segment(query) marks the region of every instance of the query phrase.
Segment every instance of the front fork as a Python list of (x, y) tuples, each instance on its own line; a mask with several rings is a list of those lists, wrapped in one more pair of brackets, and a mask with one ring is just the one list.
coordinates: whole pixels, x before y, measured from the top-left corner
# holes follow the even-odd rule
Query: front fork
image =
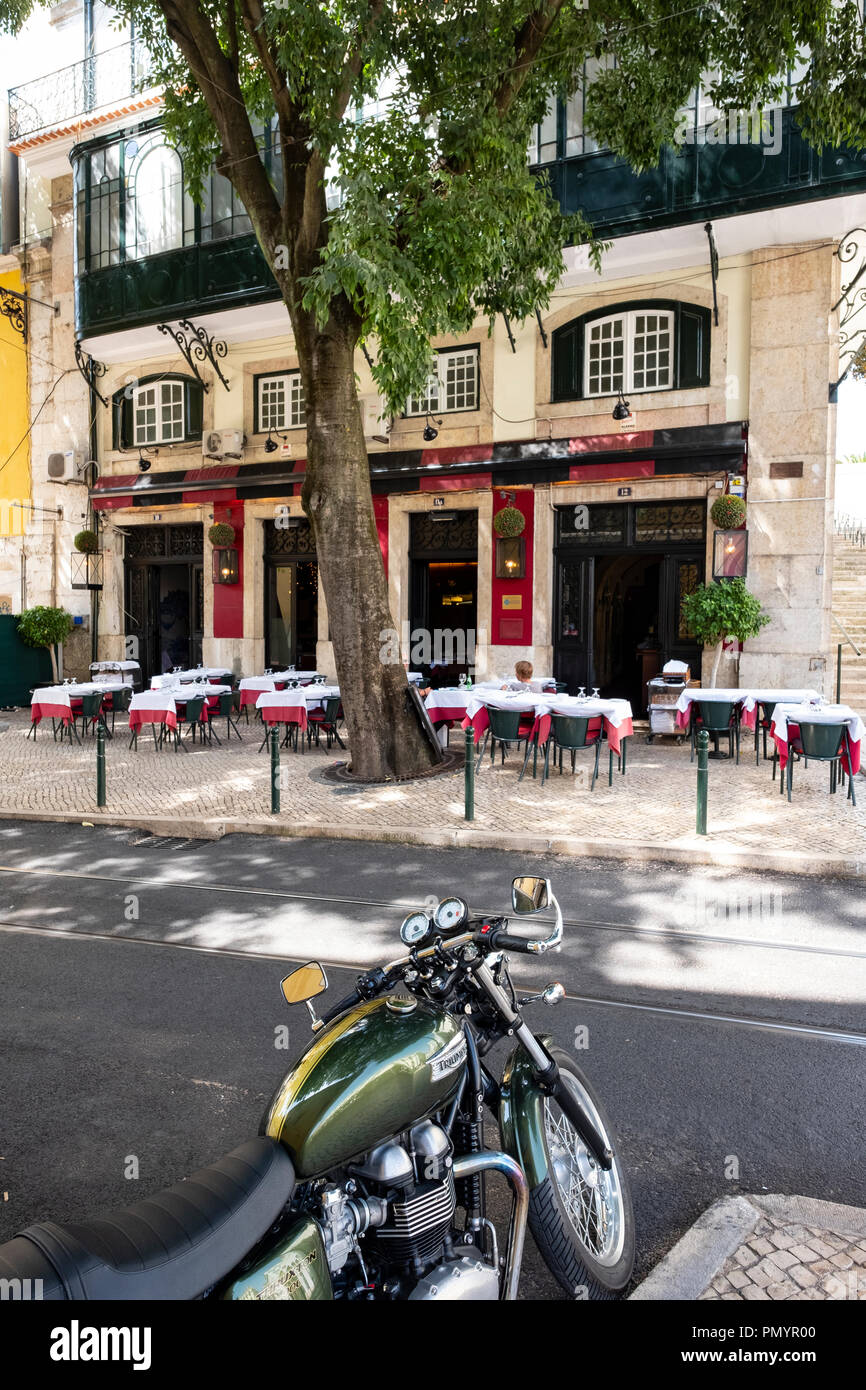
[(538, 1092), (553, 1097), (573, 1126), (596, 1162), (603, 1170), (610, 1170), (613, 1162), (613, 1154), (591, 1118), (575, 1094), (564, 1084), (557, 1063), (543, 1043), (537, 1039), (512, 1003), (507, 994), (495, 980), (487, 962), (482, 960), (473, 969), (474, 976), (507, 1025), (509, 1034), (516, 1037), (531, 1065), (531, 1080)]

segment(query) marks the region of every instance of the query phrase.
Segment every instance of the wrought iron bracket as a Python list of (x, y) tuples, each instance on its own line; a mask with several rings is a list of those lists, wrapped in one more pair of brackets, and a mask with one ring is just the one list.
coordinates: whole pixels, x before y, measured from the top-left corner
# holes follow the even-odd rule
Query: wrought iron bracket
[(535, 312), (538, 326), (544, 349), (548, 349), (548, 336), (544, 326), (540, 310), (537, 306)]
[(836, 401), (838, 388), (850, 370), (855, 356), (866, 334), (866, 318), (860, 320), (860, 316), (866, 308), (866, 283), (861, 283), (866, 275), (866, 228), (856, 227), (845, 234), (841, 239), (835, 255), (842, 265), (852, 264), (859, 257), (859, 264), (848, 282), (842, 285), (840, 296), (832, 307), (831, 313), (839, 311), (839, 343), (840, 361), (847, 359), (844, 370), (835, 383), (830, 383), (830, 402)]
[(227, 356), (228, 348), (225, 341), (216, 340), (201, 326), (197, 326), (187, 319), (182, 319), (176, 328), (169, 324), (158, 324), (158, 331), (172, 337), (188, 365), (206, 392), (210, 385), (203, 379), (198, 365), (209, 362), (227, 391), (231, 387), (222, 372), (217, 359), (223, 359)]
[(513, 354), (516, 354), (516, 346), (508, 315), (504, 314), (502, 315), (508, 338), (511, 348)]
[(719, 258), (714, 236), (712, 222), (706, 222), (704, 229), (708, 237), (713, 294), (713, 305), (714, 325), (718, 327), (719, 319), (717, 292), (717, 287), (719, 272)]
[(0, 287), (0, 314), (8, 318), (12, 326), (26, 341), (28, 329), (27, 297), (13, 290)]
[(97, 361), (82, 348), (80, 341), (75, 341), (74, 354), (77, 368), (104, 407), (108, 407), (108, 402), (96, 386), (96, 380), (106, 375), (108, 371), (107, 365)]

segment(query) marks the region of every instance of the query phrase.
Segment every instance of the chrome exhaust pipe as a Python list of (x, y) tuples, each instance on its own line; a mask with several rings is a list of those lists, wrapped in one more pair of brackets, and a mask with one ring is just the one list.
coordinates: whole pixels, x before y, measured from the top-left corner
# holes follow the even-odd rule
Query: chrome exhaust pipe
[(495, 1171), (505, 1174), (511, 1186), (513, 1198), (505, 1265), (501, 1280), (501, 1301), (516, 1301), (525, 1239), (529, 1202), (529, 1187), (523, 1170), (515, 1160), (503, 1152), (493, 1151), (455, 1158), (453, 1162), (453, 1173), (455, 1180), (472, 1176), (478, 1172)]

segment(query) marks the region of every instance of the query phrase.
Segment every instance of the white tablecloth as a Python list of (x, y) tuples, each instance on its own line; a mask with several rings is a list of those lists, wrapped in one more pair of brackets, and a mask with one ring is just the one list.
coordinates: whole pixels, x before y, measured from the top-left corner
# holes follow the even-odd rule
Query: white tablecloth
[(328, 698), (340, 698), (339, 686), (329, 685), (318, 686), (309, 685), (296, 688), (290, 688), (280, 691), (263, 691), (256, 700), (256, 708), (261, 709), (279, 707), (299, 707), (303, 704), (308, 709), (314, 709)]
[(176, 672), (166, 672), (161, 675), (153, 676), (151, 680), (151, 689), (159, 689), (165, 684), (170, 684), (180, 682), (184, 683), (196, 680), (203, 677), (213, 680), (223, 677), (231, 677), (233, 673), (229, 668), (221, 667), (200, 667)]
[(789, 724), (805, 723), (830, 725), (835, 724), (844, 724), (848, 725), (849, 737), (853, 743), (861, 743), (864, 733), (864, 724), (859, 715), (850, 706), (823, 704), (817, 707), (807, 703), (777, 703), (773, 715), (772, 725), (777, 738), (788, 743), (787, 729)]

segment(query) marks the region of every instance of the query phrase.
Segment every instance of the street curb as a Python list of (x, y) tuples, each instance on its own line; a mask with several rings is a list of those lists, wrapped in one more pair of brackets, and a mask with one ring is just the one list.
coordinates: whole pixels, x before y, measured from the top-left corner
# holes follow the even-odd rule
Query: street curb
[(721, 1199), (708, 1208), (652, 1272), (630, 1296), (630, 1301), (694, 1301), (707, 1288), (725, 1262), (754, 1230), (762, 1214), (747, 1198), (738, 1196)]
[(283, 821), (233, 820), (217, 818), (192, 820), (142, 815), (124, 815), (107, 811), (47, 812), (0, 810), (0, 820), (118, 827), (144, 830), (158, 836), (184, 839), (219, 839), (228, 834), (245, 834), (300, 839), (307, 838), (361, 841), (446, 848), (492, 849), (527, 854), (552, 854), (578, 858), (614, 859), (620, 863), (659, 863), (685, 866), (709, 865), (746, 871), (842, 878), (866, 879), (866, 860), (807, 856), (795, 851), (764, 852), (714, 841), (711, 836), (673, 846), (644, 842), (533, 835), (525, 833), (510, 835), (473, 828), (428, 828), (406, 826), (387, 829), (368, 824), (294, 823)]
[(695, 1301), (707, 1289), (730, 1257), (751, 1234), (764, 1215), (785, 1224), (815, 1227), (843, 1235), (866, 1236), (866, 1209), (800, 1196), (749, 1194), (720, 1199), (709, 1207), (630, 1296), (630, 1301)]

